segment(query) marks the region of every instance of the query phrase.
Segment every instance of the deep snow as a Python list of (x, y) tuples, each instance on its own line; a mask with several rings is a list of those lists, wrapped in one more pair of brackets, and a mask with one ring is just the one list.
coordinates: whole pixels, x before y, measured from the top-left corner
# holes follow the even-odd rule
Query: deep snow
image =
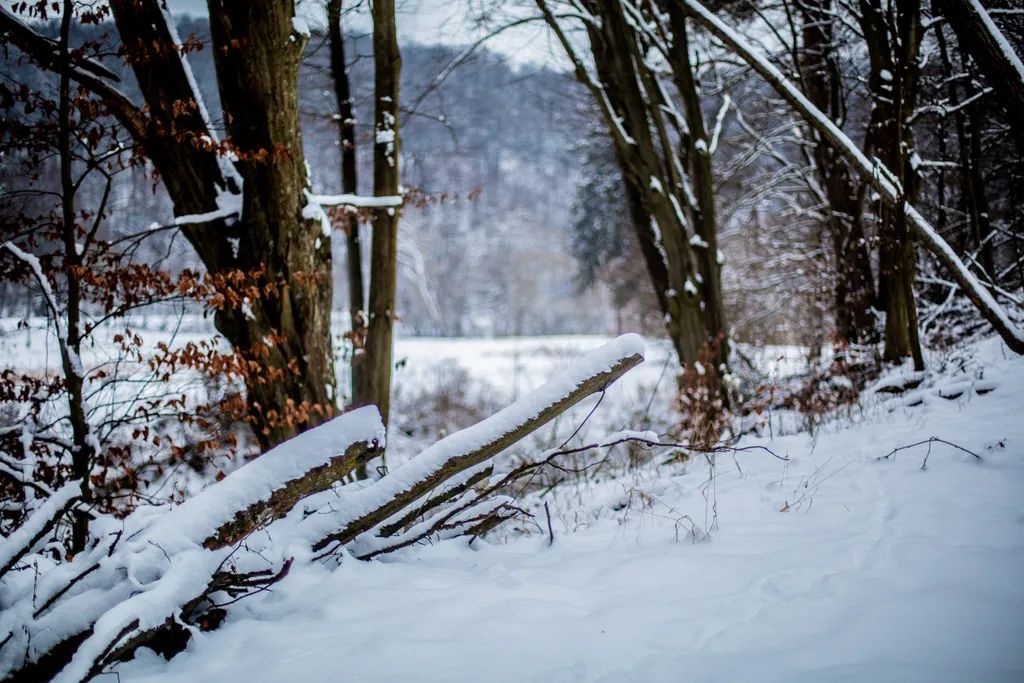
[[(934, 355), (924, 384), (902, 396), (868, 395), (855, 425), (846, 419), (818, 432), (766, 439), (746, 438), (741, 445), (766, 445), (788, 462), (755, 451), (719, 456), (713, 482), (703, 458), (681, 465), (651, 464), (611, 480), (589, 482), (549, 493), (555, 533), (554, 545), (535, 528), (525, 536), (509, 525), (486, 543), (457, 540), (405, 551), (385, 560), (299, 567), (271, 593), (244, 600), (219, 632), (198, 635), (185, 653), (168, 663), (147, 651), (119, 669), (122, 683), (310, 681), (1024, 681), (1024, 432), (1024, 363), (993, 340), (965, 353)], [(979, 453), (983, 460), (944, 445), (924, 446), (878, 457), (934, 435)], [(638, 375), (658, 377), (649, 359)], [(540, 500), (523, 501), (537, 511)]]

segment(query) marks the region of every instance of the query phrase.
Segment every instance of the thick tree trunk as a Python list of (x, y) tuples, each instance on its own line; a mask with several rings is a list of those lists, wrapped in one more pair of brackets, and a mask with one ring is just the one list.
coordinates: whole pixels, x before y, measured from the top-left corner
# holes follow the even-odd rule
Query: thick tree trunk
[[(331, 68), (339, 117), (339, 133), (341, 152), (341, 171), (342, 193), (356, 195), (358, 191), (356, 155), (356, 123), (346, 62), (342, 21), (343, 0), (331, 0), (328, 4), (328, 26), (330, 45)], [(349, 404), (353, 406), (362, 405), (364, 377), (363, 361), (364, 343), (366, 332), (365, 295), (359, 222), (355, 213), (348, 215), (346, 230), (346, 250), (349, 305), (353, 351), (350, 370), (351, 379)]]
[[(293, 24), (295, 6), (291, 0), (266, 0), (256, 3), (210, 0), (210, 27), (222, 104), (227, 128), (243, 182), (240, 265), (245, 270), (264, 268), (267, 283), (283, 283), (276, 295), (249, 302), (250, 311), (221, 328), (237, 346), (259, 359), (267, 375), (249, 381), (249, 403), (261, 419), (257, 432), (265, 449), (329, 418), (335, 411), (335, 379), (330, 331), (330, 315), (332, 302), (330, 228), (318, 206), (312, 206), (299, 122), (297, 75), (308, 35), (298, 32)], [(271, 345), (263, 340), (270, 334), (276, 335)]]
[[(395, 208), (380, 208), (374, 212), (370, 280), (369, 315), (363, 371), (365, 383), (361, 399), (364, 403), (378, 405), (385, 426), (389, 420), (393, 335), (396, 312), (398, 214)], [(398, 128), (399, 82), (401, 59), (396, 31), (394, 0), (376, 0), (372, 6), (375, 77), (374, 160), (374, 196), (397, 196), (399, 192), (399, 133)]]
[(180, 107), (198, 98), (157, 0), (112, 0), (111, 5), (121, 38), (149, 111), (144, 127), (131, 131), (155, 165), (171, 197), (178, 216), (210, 213), (224, 207), (217, 202), (234, 193), (243, 192), (241, 220), (183, 227), (183, 232), (212, 275), (266, 269), (258, 285), (285, 283), (283, 288), (241, 308), (217, 311), (216, 326), (237, 351), (264, 368), (247, 382), (249, 410), (257, 417), (256, 434), (264, 451), (335, 413), (335, 380), (329, 327), (331, 300), (330, 237), (312, 211), (306, 211), (308, 182), (298, 122), (297, 68), (308, 37), (294, 31), (294, 3), (284, 0), (256, 3), (210, 2), (211, 27), (220, 91), (229, 137), (225, 142), (239, 159), (234, 165), (211, 141), (215, 138), (199, 106)]

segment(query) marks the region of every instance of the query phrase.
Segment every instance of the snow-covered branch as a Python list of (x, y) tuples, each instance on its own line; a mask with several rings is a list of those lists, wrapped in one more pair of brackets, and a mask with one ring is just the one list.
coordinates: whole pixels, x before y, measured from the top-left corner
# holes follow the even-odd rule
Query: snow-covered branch
[(910, 224), (920, 241), (942, 264), (1008, 346), (1018, 354), (1024, 354), (1024, 332), (1014, 324), (986, 288), (982, 286), (948, 244), (913, 206), (904, 201), (903, 191), (878, 162), (869, 159), (830, 119), (809, 101), (795, 85), (791, 83), (769, 59), (753, 47), (740, 35), (696, 0), (680, 0), (691, 17), (745, 61), (845, 157), (853, 169), (891, 205), (902, 207)]
[(481, 465), (592, 394), (603, 390), (620, 376), (643, 360), (644, 344), (639, 336), (631, 334), (621, 337), (583, 356), (566, 370), (530, 394), (492, 416), (469, 428), (444, 438), (373, 485), (344, 497), (331, 513), (309, 516), (302, 525), (316, 552), (334, 544), (344, 544), (387, 521), (394, 515), (429, 495), (457, 475)]
[(311, 195), (310, 199), (323, 206), (346, 206), (356, 208), (381, 208), (400, 207), (403, 203), (403, 196), (366, 196), (351, 194), (339, 194), (337, 195)]

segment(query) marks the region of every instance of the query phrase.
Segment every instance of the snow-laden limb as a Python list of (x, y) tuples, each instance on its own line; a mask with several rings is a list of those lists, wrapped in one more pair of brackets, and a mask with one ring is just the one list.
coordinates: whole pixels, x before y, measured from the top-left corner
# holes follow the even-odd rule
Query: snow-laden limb
[(53, 679), (54, 683), (80, 683), (101, 672), (105, 657), (120, 641), (136, 631), (146, 631), (162, 624), (192, 598), (201, 595), (210, 583), (210, 578), (223, 559), (219, 554), (195, 550), (175, 555), (170, 567), (164, 575), (141, 591), (107, 611), (95, 624), (90, 635), (76, 651), (69, 664)]
[(844, 156), (851, 165), (890, 205), (901, 206), (916, 235), (932, 255), (938, 259), (1011, 350), (1024, 355), (1024, 332), (1014, 324), (986, 288), (982, 286), (948, 244), (913, 206), (904, 201), (903, 190), (891, 178), (881, 165), (872, 161), (824, 114), (807, 99), (760, 51), (696, 0), (680, 0), (690, 16), (726, 45), (728, 49), (745, 61), (760, 75), (823, 136)]
[[(58, 49), (58, 42), (50, 38), (43, 36), (5, 6), (0, 5), (0, 18), (4, 22), (17, 27), (22, 33), (34, 35), (40, 44), (46, 45), (54, 58)], [(120, 78), (98, 60), (91, 57), (85, 57), (76, 59), (76, 68), (115, 82), (119, 82)]]
[(514, 505), (513, 499), (507, 496), (484, 497), (465, 494), (455, 501), (452, 509), (445, 513), (425, 520), (412, 526), (401, 534), (386, 538), (369, 535), (362, 536), (353, 544), (352, 553), (357, 559), (368, 560), (382, 554), (392, 552), (427, 540), (438, 541), (465, 535), (476, 535), (486, 532), (480, 525), (491, 526), (515, 514), (518, 510)]
[(0, 577), (4, 576), (20, 559), (32, 551), (33, 547), (49, 533), (56, 523), (81, 496), (81, 482), (73, 479), (55, 492), (16, 530), (6, 538), (0, 540)]
[(150, 231), (172, 227), (177, 227), (189, 225), (199, 225), (214, 222), (231, 218), (239, 218), (241, 210), (241, 195), (227, 194), (220, 196), (229, 197), (239, 197), (238, 205), (228, 205), (209, 212), (198, 214), (190, 214), (175, 217), (169, 224), (165, 225), (154, 223), (149, 227)]
[(369, 531), (436, 490), (451, 478), (487, 461), (593, 393), (601, 391), (623, 374), (643, 361), (644, 341), (636, 334), (626, 334), (579, 358), (568, 368), (531, 393), (492, 416), (466, 429), (442, 439), (371, 486), (343, 496), (329, 513), (310, 516), (299, 525), (298, 531), (312, 542), (314, 550), (319, 551), (336, 542), (344, 544)]
[[(0, 651), (0, 680), (14, 673), (40, 680), (79, 681), (93, 677), (111, 658), (107, 653), (133, 649), (167, 626), (183, 611), (187, 616), (212, 591), (225, 585), (252, 586), (224, 576), (223, 564), (229, 556), (238, 567), (256, 561), (239, 551), (239, 542), (257, 528), (287, 514), (301, 498), (327, 490), (358, 465), (379, 454), (384, 444), (385, 430), (375, 406), (348, 412), (271, 450), (179, 506), (171, 509), (141, 508), (111, 529), (114, 541), (100, 543), (75, 557), (71, 562), (52, 568), (37, 581), (8, 581), (0, 592), (0, 631), (12, 634), (14, 642)], [(53, 495), (45, 505), (52, 508), (67, 496)], [(36, 527), (30, 519), (25, 534)]]
[(1009, 43), (1005, 36), (996, 25), (990, 15), (978, 0), (962, 0), (965, 4), (969, 4), (971, 9), (984, 26), (986, 32), (996, 44), (1002, 57), (1011, 68), (1015, 78), (1020, 82), (1024, 84), (1024, 64)]
[(310, 195), (309, 199), (317, 203), (321, 206), (346, 206), (356, 208), (389, 208), (403, 206), (403, 196), (365, 196), (353, 194), (339, 194), (337, 195)]
[(258, 526), (283, 516), (302, 498), (328, 489), (359, 465), (379, 455), (385, 444), (385, 429), (376, 406), (367, 406), (349, 412), (287, 441), (233, 472), (220, 482), (186, 501), (156, 522), (149, 532), (149, 536), (160, 537), (165, 529), (168, 536), (180, 534), (193, 543), (204, 545), (208, 548), (220, 548), (234, 543)]
[(977, 0), (938, 0), (934, 4), (933, 13), (940, 13), (948, 22), (956, 34), (961, 51), (971, 56), (988, 83), (993, 87), (995, 100), (1007, 115), (1006, 121), (1014, 135), (1020, 153), (1024, 155), (1024, 120), (1020, 115), (1024, 105), (1024, 63), (991, 17), (993, 10), (988, 10)]

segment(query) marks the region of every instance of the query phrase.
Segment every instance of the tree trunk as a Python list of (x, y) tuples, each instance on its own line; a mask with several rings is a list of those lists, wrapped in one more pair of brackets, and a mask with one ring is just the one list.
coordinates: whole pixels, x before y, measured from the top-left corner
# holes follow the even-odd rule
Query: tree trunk
[[(276, 295), (249, 302), (252, 314), (237, 315), (221, 328), (237, 346), (259, 359), (267, 376), (253, 377), (248, 387), (250, 405), (262, 419), (257, 431), (265, 449), (329, 418), (335, 411), (335, 379), (330, 331), (330, 315), (332, 301), (330, 227), (318, 205), (312, 207), (298, 115), (298, 68), (308, 37), (293, 27), (294, 3), (289, 0), (266, 0), (256, 3), (209, 0), (211, 36), (225, 121), (243, 183), (239, 260), (242, 270), (264, 269), (267, 283), (283, 283)], [(276, 337), (268, 344), (264, 340), (270, 333)]]
[[(981, 137), (982, 116), (980, 102), (977, 98), (967, 106), (967, 118), (969, 125), (969, 168), (964, 170), (966, 175), (970, 180), (971, 193), (970, 198), (971, 216), (976, 245), (980, 252), (980, 263), (987, 276), (995, 283), (998, 277), (996, 266), (994, 246), (992, 240), (992, 228), (989, 218), (989, 210), (981, 168), (982, 160)], [(971, 81), (968, 81), (966, 96), (970, 98), (975, 95)]]
[(678, 4), (670, 3), (669, 8), (669, 19), (673, 42), (670, 57), (674, 82), (682, 100), (689, 134), (682, 138), (684, 160), (688, 161), (689, 177), (696, 201), (690, 212), (695, 239), (690, 240), (693, 255), (701, 281), (701, 292), (709, 359), (712, 363), (714, 376), (718, 378), (726, 373), (729, 356), (728, 330), (726, 322), (721, 281), (715, 200), (715, 192), (709, 136), (702, 109), (702, 102), (689, 54), (689, 44), (685, 13)]
[[(828, 225), (836, 268), (834, 310), (837, 340), (844, 343), (873, 341), (875, 317), (871, 307), (874, 301), (875, 293), (869, 253), (860, 217), (861, 199), (848, 167), (832, 145), (825, 139), (819, 137), (814, 148), (816, 171), (827, 200)], [(802, 48), (799, 65), (804, 89), (810, 101), (839, 125), (844, 117), (842, 97), (842, 81), (834, 46), (833, 11), (831, 0), (811, 0), (802, 5)]]
[[(395, 208), (381, 208), (374, 211), (370, 278), (369, 317), (363, 370), (365, 383), (361, 399), (364, 403), (378, 405), (385, 427), (389, 420), (393, 341), (396, 300), (398, 218)], [(401, 59), (396, 32), (394, 0), (376, 0), (372, 6), (375, 79), (374, 162), (374, 196), (395, 196), (399, 194), (399, 133), (398, 129), (399, 79), (401, 68)]]
[[(60, 342), (62, 363), (69, 405), (69, 418), (72, 429), (72, 463), (73, 477), (81, 482), (81, 500), (87, 504), (91, 499), (90, 473), (95, 453), (91, 441), (89, 424), (85, 413), (84, 380), (80, 356), (81, 285), (75, 270), (81, 266), (82, 256), (78, 251), (76, 229), (76, 187), (73, 177), (73, 161), (71, 147), (72, 134), (71, 125), (70, 30), (74, 9), (73, 0), (64, 0), (61, 16), (59, 51), (61, 66), (58, 108), (58, 149), (60, 165), (62, 222), (61, 230), (64, 244), (64, 262), (67, 289), (65, 338)], [(71, 552), (77, 553), (85, 550), (89, 537), (89, 513), (85, 510), (76, 510), (73, 518)], [(59, 318), (56, 322), (58, 332), (61, 328)], [(53, 310), (53, 316), (60, 316), (59, 311)]]
[[(861, 0), (859, 18), (870, 55), (869, 85), (872, 95), (872, 112), (865, 144), (867, 155), (879, 158), (896, 180), (904, 193), (904, 202), (915, 203), (918, 181), (911, 159), (913, 151), (912, 131), (906, 122), (916, 103), (919, 72), (918, 56), (922, 32), (919, 0), (896, 0), (894, 12), (885, 13), (879, 0)], [(903, 201), (893, 206), (879, 200), (879, 267), (880, 273), (879, 302), (886, 313), (884, 359), (893, 363), (912, 356), (916, 370), (925, 369), (918, 335), (916, 305), (913, 289), (916, 260), (912, 237), (908, 229)]]
[(220, 0), (210, 2), (211, 28), (218, 79), (229, 137), (224, 143), (239, 159), (234, 165), (219, 148), (164, 14), (157, 0), (112, 0), (111, 6), (126, 53), (148, 107), (147, 115), (136, 122), (125, 115), (119, 116), (155, 165), (174, 204), (175, 216), (205, 214), (221, 209), (224, 198), (243, 192), (240, 220), (182, 226), (182, 230), (212, 276), (266, 269), (257, 286), (285, 284), (278, 294), (268, 293), (244, 307), (219, 310), (214, 318), (218, 329), (240, 354), (263, 368), (247, 381), (247, 397), (261, 447), (265, 450), (334, 414), (335, 379), (330, 334), (330, 237), (312, 211), (305, 210), (308, 185), (298, 121), (297, 66), (308, 37), (293, 30), (294, 3), (284, 0), (229, 6)]
[[(341, 152), (341, 171), (342, 193), (354, 195), (358, 194), (356, 146), (356, 121), (351, 98), (351, 92), (345, 55), (344, 36), (341, 19), (343, 0), (331, 0), (328, 4), (328, 28), (329, 32), (331, 68), (339, 117), (339, 133)], [(355, 212), (347, 216), (346, 237), (346, 249), (349, 296), (349, 306), (353, 352), (350, 369), (350, 405), (357, 406), (364, 404), (362, 397), (364, 380), (363, 360), (364, 342), (366, 333), (365, 296), (359, 222)]]

